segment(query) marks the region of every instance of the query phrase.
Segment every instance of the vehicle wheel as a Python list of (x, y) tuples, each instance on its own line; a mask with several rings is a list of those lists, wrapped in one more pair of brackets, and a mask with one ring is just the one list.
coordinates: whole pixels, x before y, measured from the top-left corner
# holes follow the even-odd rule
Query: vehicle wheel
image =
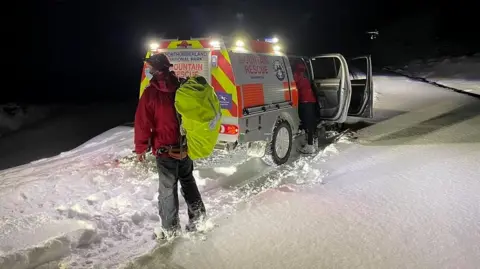
[(277, 122), (277, 123), (274, 129), (271, 143), (270, 147), (270, 151), (274, 164), (281, 165), (287, 162), (290, 156), (292, 148), (293, 140), (292, 130), (290, 125), (286, 120), (281, 120)]

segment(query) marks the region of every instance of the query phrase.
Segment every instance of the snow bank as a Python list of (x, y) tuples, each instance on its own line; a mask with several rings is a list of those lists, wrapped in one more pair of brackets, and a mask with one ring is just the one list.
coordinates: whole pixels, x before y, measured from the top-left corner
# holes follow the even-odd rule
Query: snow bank
[[(111, 267), (148, 252), (156, 245), (151, 238), (152, 233), (160, 224), (157, 206), (158, 176), (152, 155), (145, 164), (136, 164), (132, 150), (133, 130), (129, 127), (117, 127), (94, 138), (75, 149), (51, 158), (42, 159), (23, 166), (0, 171), (0, 221), (6, 227), (0, 227), (0, 268), (18, 264), (18, 268), (31, 268), (44, 263), (62, 264), (72, 268)], [(262, 159), (248, 157), (244, 146), (229, 154), (218, 150), (209, 158), (197, 161), (194, 173), (210, 217), (216, 218), (230, 214), (240, 205), (260, 193), (267, 193), (273, 188), (292, 189), (296, 186), (307, 186), (320, 183), (325, 175), (321, 169), (312, 167), (312, 162), (319, 161), (318, 157), (301, 157), (295, 152), (291, 162), (281, 167), (267, 165)], [(187, 223), (186, 206), (181, 198), (181, 223)], [(325, 157), (336, 152), (330, 148), (324, 151)]]
[(42, 215), (31, 215), (13, 220), (8, 220), (0, 225), (1, 234), (0, 239), (2, 243), (0, 246), (0, 268), (19, 269), (25, 269), (34, 268), (40, 265), (54, 261), (58, 261), (71, 253), (72, 248), (82, 247), (86, 247), (98, 239), (95, 227), (90, 223), (82, 221), (68, 220), (53, 220), (48, 216)]
[(21, 128), (44, 119), (48, 117), (51, 113), (54, 107), (50, 106), (39, 106), (35, 105), (27, 106), (23, 106), (13, 103), (6, 104), (0, 105), (0, 137), (5, 134), (14, 131), (18, 130)]
[[(218, 227), (208, 234), (205, 241), (178, 240), (167, 246), (158, 246), (149, 253), (135, 259), (124, 267), (129, 269), (188, 268), (202, 269), (241, 268), (428, 268), (477, 268), (480, 263), (480, 207), (477, 199), (480, 188), (478, 160), (480, 156), (480, 102), (476, 99), (447, 90), (396, 76), (377, 79), (381, 95), (378, 104), (378, 110), (405, 110), (358, 132), (358, 139), (332, 145), (318, 157), (298, 159), (266, 176), (268, 188), (242, 200), (236, 211), (217, 220)], [(308, 187), (298, 186), (295, 181), (318, 179), (315, 169), (321, 171), (321, 181), (325, 184), (313, 184)]]
[(480, 54), (476, 54), (469, 57), (465, 56), (452, 58), (442, 58), (427, 60), (426, 61), (418, 60), (411, 63), (400, 68), (388, 68), (400, 73), (414, 77), (425, 79), (430, 82), (432, 82), (459, 90), (480, 95)]
[[(380, 93), (376, 105), (376, 123), (357, 133), (356, 139), (346, 137), (320, 151), (317, 156), (301, 156), (293, 149), (291, 161), (282, 166), (267, 165), (264, 159), (246, 157), (245, 147), (229, 154), (217, 152), (210, 158), (196, 162), (195, 176), (211, 222), (219, 226), (207, 233), (205, 241), (184, 237), (168, 246), (160, 247), (150, 238), (160, 223), (157, 206), (158, 177), (152, 156), (143, 164), (136, 163), (132, 148), (133, 130), (128, 127), (116, 127), (74, 149), (57, 156), (0, 172), (0, 268), (32, 268), (41, 264), (51, 264), (51, 268), (117, 268), (123, 265), (128, 268), (418, 268), (473, 268), (480, 263), (480, 236), (478, 195), (479, 191), (480, 117), (478, 99), (396, 76), (375, 78)], [(187, 223), (186, 205), (180, 198), (181, 224)]]

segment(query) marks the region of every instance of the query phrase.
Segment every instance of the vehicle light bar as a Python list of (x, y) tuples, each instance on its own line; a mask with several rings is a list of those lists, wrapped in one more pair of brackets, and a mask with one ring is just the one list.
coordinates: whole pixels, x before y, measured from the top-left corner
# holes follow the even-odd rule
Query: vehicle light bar
[(272, 37), (274, 38), (265, 38), (265, 42), (266, 42), (270, 43), (275, 44), (279, 42), (279, 39), (276, 37)]

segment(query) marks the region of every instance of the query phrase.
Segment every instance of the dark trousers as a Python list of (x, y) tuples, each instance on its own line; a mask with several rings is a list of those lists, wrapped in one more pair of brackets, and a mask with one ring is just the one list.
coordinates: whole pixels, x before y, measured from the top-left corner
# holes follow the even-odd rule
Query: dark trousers
[(313, 145), (315, 130), (316, 132), (316, 103), (300, 103), (299, 106), (299, 116), (301, 120), (302, 124), (307, 136), (307, 141), (308, 145)]
[(159, 202), (159, 212), (162, 222), (162, 226), (166, 231), (180, 229), (179, 213), (178, 184), (180, 181), (181, 188), (181, 192), (185, 200), (188, 207), (188, 215), (191, 224), (198, 220), (203, 216), (205, 216), (206, 212), (201, 196), (192, 173), (193, 171), (193, 161), (188, 157), (182, 160), (178, 160), (167, 157), (157, 157), (157, 165), (159, 176), (159, 193), (158, 198)]

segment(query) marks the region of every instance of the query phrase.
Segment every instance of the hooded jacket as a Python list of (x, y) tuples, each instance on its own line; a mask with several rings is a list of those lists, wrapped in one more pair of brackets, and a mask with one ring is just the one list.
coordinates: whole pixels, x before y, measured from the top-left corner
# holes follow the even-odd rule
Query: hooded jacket
[(157, 156), (157, 150), (163, 146), (178, 145), (180, 137), (179, 125), (174, 104), (175, 100), (175, 93), (179, 85), (178, 79), (173, 72), (157, 72), (153, 76), (139, 101), (135, 115), (134, 128), (134, 141), (136, 153), (143, 153), (148, 149), (150, 137), (153, 154)]
[(294, 78), (299, 94), (299, 102), (302, 103), (316, 103), (317, 101), (309, 80), (305, 75), (305, 70), (306, 72), (305, 65), (303, 64), (298, 64), (295, 69)]

